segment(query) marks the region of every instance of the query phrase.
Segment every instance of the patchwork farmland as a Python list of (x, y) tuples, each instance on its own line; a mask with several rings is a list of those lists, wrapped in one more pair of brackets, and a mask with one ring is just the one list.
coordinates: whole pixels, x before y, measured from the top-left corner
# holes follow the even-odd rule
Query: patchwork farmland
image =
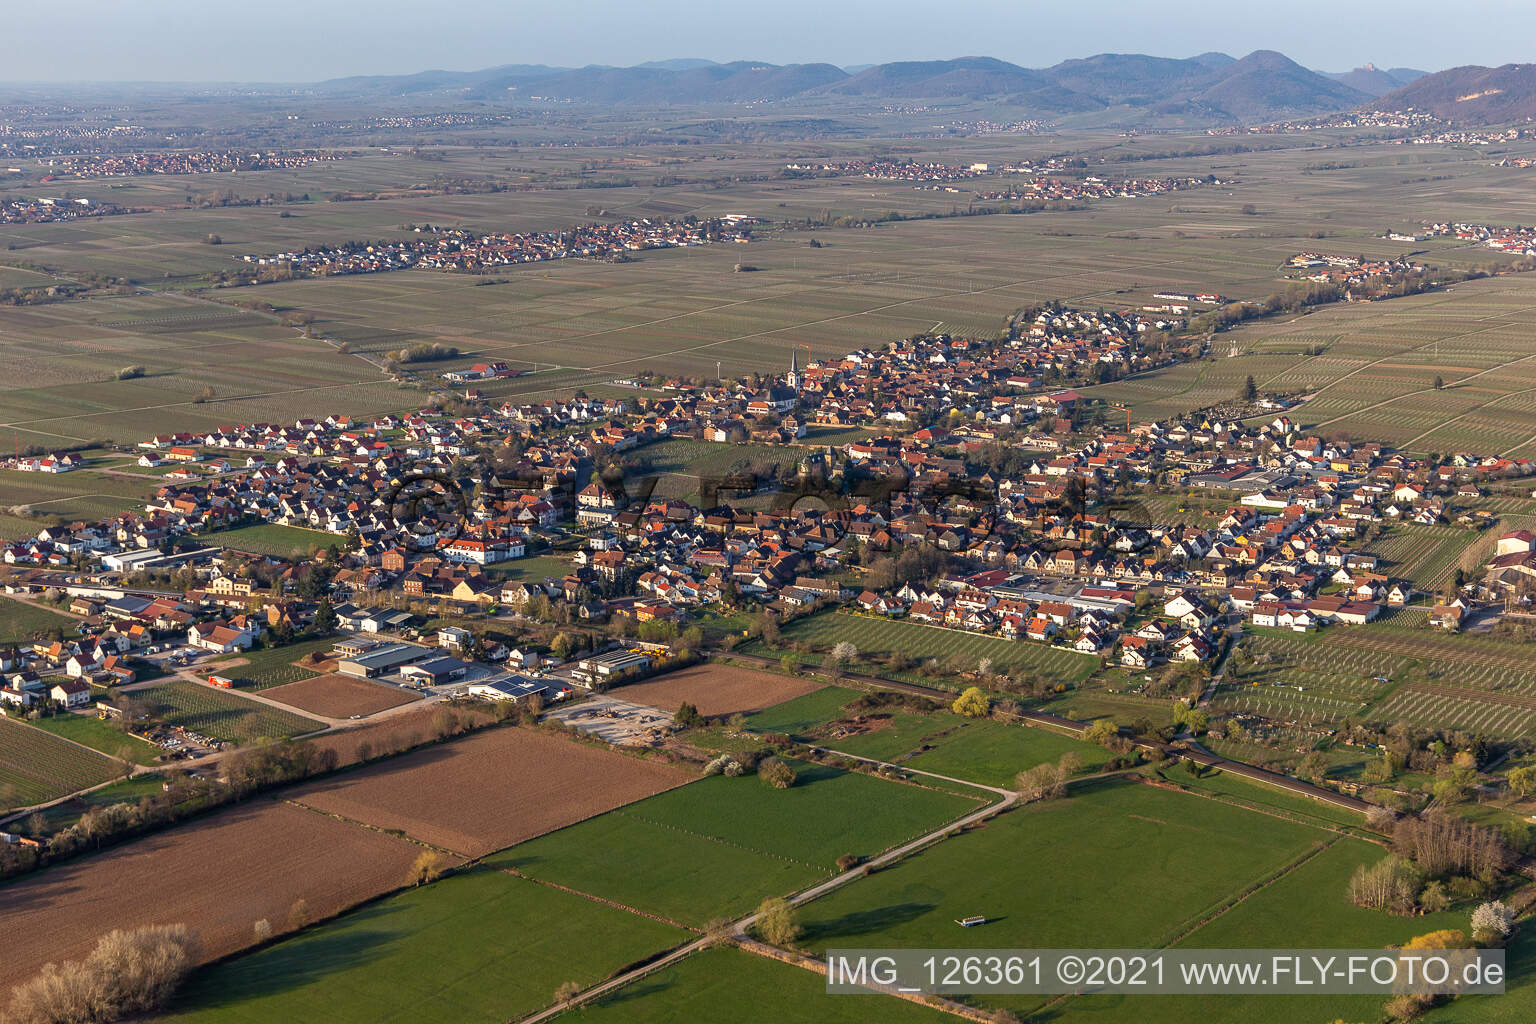
[[(764, 897), (794, 891), (837, 872), (836, 859), (846, 854), (869, 856), (937, 827), (981, 805), (979, 799), (889, 781), (819, 765), (795, 765), (800, 777), (789, 790), (774, 790), (754, 778), (711, 777), (522, 844), (488, 859), (488, 863), (699, 927), (714, 918), (745, 913)], [(626, 849), (627, 870), (611, 872), (611, 850)]]
[[(93, 698), (241, 746), (188, 758), (146, 741), (115, 763), (116, 724), (89, 716), (0, 723), (0, 798), (19, 807), (99, 780), (117, 782), (0, 826), (8, 946), (0, 988), (85, 951), (101, 930), (180, 921), (199, 933), (202, 965), (154, 1019), (183, 1024), (710, 1020), (937, 1021), (937, 1007), (880, 998), (828, 999), (817, 974), (761, 955), (764, 943), (815, 955), (834, 945), (1383, 946), (1467, 922), (1485, 897), (1528, 908), (1527, 878), (1459, 865), (1397, 886), (1401, 916), (1349, 903), (1353, 875), (1410, 844), (1331, 785), (1409, 816), (1426, 808), (1496, 827), (1518, 857), (1529, 854), (1532, 801), (1515, 794), (1536, 724), (1524, 582), (1484, 580), (1483, 565), (1507, 531), (1536, 524), (1536, 477), (1496, 456), (1536, 456), (1536, 277), (1524, 256), (1428, 226), (1462, 221), (1527, 238), (1536, 144), (1529, 128), (1438, 144), (1350, 113), (1344, 127), (1229, 132), (1192, 105), (1140, 128), (1124, 103), (1039, 122), (1020, 103), (925, 97), (913, 107), (821, 90), (807, 108), (752, 101), (647, 108), (535, 99), (525, 88), (437, 88), (440, 72), (398, 90), (362, 79), (248, 96), (133, 89), (61, 111), (41, 99), (5, 106), (0, 151), (25, 132), (79, 153), (18, 155), (0, 201), (7, 265), (0, 268), (0, 422), (12, 435), (0, 482), (3, 583), (37, 602), (0, 601), (7, 703), (26, 704), (24, 686), (84, 670)], [(861, 463), (917, 482), (903, 502), (775, 517), (765, 496), (723, 497), (738, 518), (634, 501), (612, 517), (472, 502), (472, 533), (528, 542), (535, 556), (478, 567), (476, 545), (391, 528), (388, 493), (415, 470), (453, 479), (478, 499), (487, 467), (517, 466), (583, 488), (613, 468), (659, 479), (654, 497), (704, 505), (697, 480), (749, 466), (787, 471), (816, 451), (839, 498), (857, 494)], [(576, 252), (563, 259), (454, 268), (391, 269), (381, 251), (465, 238), (682, 217), (752, 219), (750, 243)], [(1123, 582), (1127, 608), (1080, 598), (1055, 646), (820, 607), (825, 581), (897, 600), (902, 575), (955, 607), (1038, 589), (1072, 595), (1108, 574)], [(967, 999), (972, 1017), (1013, 1010), (1038, 1023), (1378, 1020), (1382, 1000), (1073, 997)], [(548, 705), (593, 713), (570, 661), (637, 639), (687, 647), (702, 663), (617, 686), (616, 699), (702, 714), (623, 752), (566, 731)], [(1240, 584), (1311, 602), (1338, 589), (1312, 567), (1363, 549), (1421, 598), (1360, 628), (1330, 625), (1304, 635), (1251, 626), (1229, 599)], [(336, 674), (333, 646), (420, 641), (423, 662), (446, 624), (470, 629), (471, 678), (550, 684), (542, 698), (503, 703)], [(64, 168), (109, 161), (123, 151), (153, 164), (188, 146), (313, 147), (339, 158), (223, 174), (78, 176)], [(1371, 283), (1313, 289), (1342, 301), (1226, 323), (1300, 287), (1311, 251), (1392, 264), (1390, 285), (1424, 293), (1388, 299)], [(138, 464), (146, 437), (239, 425), (202, 454), (268, 459), (255, 473)], [(275, 613), (304, 633), (269, 629), (253, 651), (179, 661), (190, 628)], [(310, 638), (323, 599), (408, 613), (404, 627)], [(1516, 979), (1513, 1000), (1452, 1003), (1449, 1020), (1527, 1018), (1534, 988)], [(1103, 745), (1019, 722), (1016, 707), (1115, 725)], [(1234, 765), (1203, 772), (1178, 734), (1186, 728), (1216, 754), (1295, 776), (1264, 788)], [(1428, 625), (1458, 568), (1474, 608), (1459, 636)], [(1067, 547), (1084, 554), (993, 587), (971, 574)], [(355, 274), (296, 271), (288, 254), (337, 245)], [(927, 483), (964, 479), (997, 500), (929, 507)], [(1244, 506), (1211, 475), (1242, 465), (1267, 499)], [(1383, 511), (1401, 482), (1430, 484), (1414, 505), (1431, 527)], [(744, 920), (771, 897), (800, 898), (784, 931)], [(1160, 619), (1146, 669), (1121, 665), (1129, 636)], [(281, 783), (300, 735), (325, 773)], [(842, 687), (814, 671), (839, 643), (855, 646)], [(1178, 179), (1155, 195), (1099, 196), (1131, 177)], [(927, 526), (946, 536), (939, 558), (898, 559)], [(1048, 764), (1070, 776), (1064, 797), (1017, 776)], [(150, 556), (144, 567), (108, 572), (99, 555), (122, 547)], [(539, 652), (538, 670), (495, 661), (495, 644)], [(1368, 522), (1367, 541), (1335, 535), (1334, 511)], [(841, 447), (883, 434), (898, 440), (887, 458)], [(40, 453), (68, 450), (86, 467), (55, 475)], [(546, 602), (498, 592), (511, 581), (546, 583)], [(254, 583), (250, 597), (217, 601), (224, 575)], [(1530, 971), (1529, 915), (1508, 942)], [(201, 816), (163, 829), (151, 816), (169, 807)], [(1200, 713), (1179, 703), (1222, 672)], [(232, 692), (196, 683), (193, 672), (231, 676)], [(954, 166), (936, 182), (908, 161)], [(968, 548), (961, 521), (996, 543)], [(853, 538), (899, 537), (883, 552)]]
[[(1238, 356), (1177, 366), (1093, 389), (1091, 393), (1128, 404), (1142, 417), (1166, 416), (1215, 404), (1236, 395), (1249, 375), (1261, 389), (1306, 394), (1306, 402), (1289, 414), (1307, 430), (1321, 434), (1375, 439), (1418, 453), (1476, 449), (1526, 457), (1536, 452), (1536, 434), (1529, 421), (1536, 408), (1536, 352), (1528, 342), (1536, 322), (1536, 278), (1519, 275), (1460, 284), (1450, 294), (1432, 293), (1379, 303), (1324, 308), (1290, 320), (1239, 326), (1221, 344)], [(1441, 377), (1447, 386), (1435, 389), (1435, 377)]]
[[(247, 957), (222, 964), (199, 976), (162, 1020), (168, 1024), (240, 1024), (268, 1020), (309, 1020), (318, 991), (333, 1018), (360, 1021), (404, 1016), (414, 1020), (451, 1020), (465, 1024), (498, 1024), (542, 1008), (563, 982), (597, 983), (609, 973), (692, 938), (691, 933), (587, 899), (490, 869), (478, 869), (387, 899)], [(421, 972), (421, 963), (452, 960), (455, 985), (446, 987), (439, 972)], [(571, 939), (583, 935), (581, 956), (572, 957)], [(346, 955), (357, 948), (367, 948), (366, 957)], [(317, 964), (327, 969), (317, 977)]]
[[(309, 340), (269, 318), (214, 304), (164, 295), (89, 299), (21, 312), (0, 308), (0, 337), (16, 370), (0, 393), (6, 429), (24, 436), (29, 444), (66, 445), (100, 437), (131, 444), (162, 431), (169, 416), (183, 429), (209, 429), (228, 422), (289, 421), (307, 414), (317, 403), (361, 414), (400, 407), (400, 391), (381, 379), (376, 367)], [(118, 368), (143, 365), (145, 373), (136, 379), (114, 379)], [(115, 488), (99, 481), (96, 489), (121, 490), (132, 481), (118, 477)], [(75, 488), (79, 481), (65, 478), (55, 486)]]

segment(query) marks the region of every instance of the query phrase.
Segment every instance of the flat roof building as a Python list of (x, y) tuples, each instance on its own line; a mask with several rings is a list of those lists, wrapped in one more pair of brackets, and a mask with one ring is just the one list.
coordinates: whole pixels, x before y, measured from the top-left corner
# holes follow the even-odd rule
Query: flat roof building
[(365, 678), (374, 678), (421, 660), (432, 654), (432, 649), (410, 644), (386, 644), (349, 657), (344, 657), (338, 661), (337, 669), (338, 673)]

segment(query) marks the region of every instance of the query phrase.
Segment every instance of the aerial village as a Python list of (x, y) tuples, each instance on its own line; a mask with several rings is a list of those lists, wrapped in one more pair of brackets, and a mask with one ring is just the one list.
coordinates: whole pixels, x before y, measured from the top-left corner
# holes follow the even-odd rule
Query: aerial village
[[(505, 701), (591, 688), (665, 661), (701, 614), (741, 608), (782, 623), (824, 607), (1066, 649), (1135, 671), (1184, 662), (1209, 664), (1244, 625), (1304, 632), (1364, 626), (1389, 609), (1432, 598), (1432, 625), (1454, 631), (1481, 608), (1528, 602), (1536, 583), (1536, 534), (1518, 530), (1498, 538), (1485, 575), (1429, 596), (1379, 568), (1362, 539), (1395, 523), (1446, 523), (1456, 500), (1492, 480), (1532, 475), (1531, 461), (1463, 453), (1430, 462), (1368, 442), (1329, 442), (1296, 429), (1286, 396), (1250, 395), (1224, 411), (1147, 423), (1072, 389), (1189, 356), (1180, 317), (1158, 313), (1105, 313), (1050, 305), (1021, 320), (1002, 344), (934, 334), (791, 366), (781, 376), (703, 382), (655, 378), (629, 398), (462, 403), (361, 420), (341, 414), (144, 438), (138, 465), (167, 470), (142, 511), (46, 529), (4, 544), (8, 592), (69, 609), (79, 631), (3, 652), (0, 699), (17, 709), (96, 702), (103, 715), (123, 713), (104, 695), (150, 672), (315, 633), (340, 636), (340, 671)], [(703, 480), (689, 497), (657, 495), (643, 460), (648, 447), (672, 438), (787, 453), (788, 459)], [(281, 558), (223, 545), (220, 534), (258, 523), (293, 528), (324, 541), (315, 557)], [(480, 642), (472, 631), (486, 625), (574, 624), (588, 631), (559, 649)], [(1201, 523), (1164, 499), (1161, 516), (1148, 511), (1156, 495), (1207, 495), (1225, 504)], [(65, 454), (10, 460), (11, 468), (70, 473), (81, 460)], [(500, 362), (443, 373), (452, 385), (516, 373)], [(552, 571), (510, 579), (498, 569), (534, 555)], [(1167, 292), (1168, 306), (1220, 300), (1214, 293)], [(435, 491), (435, 510), (421, 514), (401, 494)], [(808, 431), (853, 431), (838, 444), (808, 442)], [(1493, 517), (1473, 512), (1463, 524), (1482, 529)], [(465, 626), (431, 628), (456, 615)]]

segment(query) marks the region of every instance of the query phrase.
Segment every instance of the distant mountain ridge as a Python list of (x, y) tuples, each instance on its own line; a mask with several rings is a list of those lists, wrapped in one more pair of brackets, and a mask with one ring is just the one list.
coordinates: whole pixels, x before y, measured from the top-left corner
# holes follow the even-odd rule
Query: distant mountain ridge
[(1374, 64), (1369, 63), (1348, 72), (1336, 73), (1325, 73), (1328, 77), (1352, 87), (1374, 98), (1396, 90), (1429, 73), (1410, 68), (1379, 69)]
[(1035, 70), (986, 56), (876, 64), (852, 71), (825, 63), (777, 65), (751, 61), (720, 63), (694, 58), (653, 61), (633, 67), (556, 68), (537, 65), (510, 65), (470, 72), (427, 71), (412, 75), (355, 77), (319, 83), (313, 88), (323, 93), (414, 94), (436, 92), (481, 99), (538, 97), (584, 103), (653, 105), (804, 101), (843, 97), (910, 102), (994, 101), (1024, 108), (1031, 116), (1054, 117), (1103, 111), (1133, 118), (1137, 110), (1210, 122), (1246, 121), (1318, 114), (1353, 107), (1410, 79), (1381, 81), (1374, 74), (1358, 78), (1364, 89), (1348, 80), (1356, 71), (1333, 77), (1304, 68), (1278, 52), (1259, 50), (1240, 59), (1217, 52), (1186, 58), (1167, 58), (1136, 54), (1101, 54)]
[(1499, 124), (1536, 118), (1536, 64), (1505, 64), (1498, 67), (1464, 66), (1422, 76), (1374, 100), (1372, 106), (1386, 110), (1404, 110), (1410, 108), (1428, 112), (1453, 123), (1471, 125)]

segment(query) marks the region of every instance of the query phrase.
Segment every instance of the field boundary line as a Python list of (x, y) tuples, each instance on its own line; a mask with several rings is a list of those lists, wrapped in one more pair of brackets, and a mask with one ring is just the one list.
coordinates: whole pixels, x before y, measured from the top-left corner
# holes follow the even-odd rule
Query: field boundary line
[(653, 826), (687, 835), (726, 847), (738, 849), (754, 854), (820, 871), (827, 870), (822, 867), (809, 862), (757, 849), (741, 843), (737, 843), (643, 816), (627, 812), (626, 808), (620, 807), (610, 812)]
[(1169, 938), (1156, 944), (1157, 949), (1171, 947), (1232, 910), (1248, 899), (1284, 878), (1337, 844), (1342, 837), (1336, 836), (1329, 839), (1315, 843), (1299, 855), (1258, 879), (1221, 903), (1213, 910), (1198, 920), (1191, 923)]
[[(1183, 930), (1157, 942), (1153, 948), (1170, 948), (1255, 895), (1279, 881), (1337, 844), (1342, 837), (1336, 836), (1328, 840), (1314, 844), (1299, 855), (1249, 886)], [(1034, 1009), (1031, 1014), (1052, 1005), (1065, 1002), (1074, 997), (1071, 993), (1053, 997)]]
[[(894, 987), (870, 987), (871, 994), (879, 994), (900, 999), (966, 1019), (985, 1023), (995, 1020), (992, 1012), (956, 1002), (938, 995), (897, 991)], [(827, 974), (827, 965), (813, 956), (785, 950), (748, 938), (737, 937), (735, 944), (741, 950), (750, 954), (798, 967), (823, 976)]]
[(403, 830), (393, 830), (374, 825), (336, 813), (322, 810), (293, 798), (273, 798), (278, 802), (287, 804), (344, 823), (414, 844), (433, 851), (461, 858), (465, 866), (477, 863), (480, 859), (459, 851), (420, 839)]
[(654, 913), (648, 912), (621, 902), (526, 874), (512, 867), (494, 867), (495, 870), (526, 881), (572, 895), (680, 929), (695, 934), (702, 934), (703, 929), (676, 921)]
[(1171, 780), (1141, 775), (1141, 783), (1156, 788), (1165, 788), (1258, 813), (1291, 823), (1319, 829), (1341, 837), (1356, 838), (1384, 845), (1379, 839), (1351, 831), (1349, 826), (1331, 822), (1324, 818), (1312, 819), (1300, 811), (1288, 812), (1282, 809), (1249, 802), (1233, 796), (1187, 787)]

